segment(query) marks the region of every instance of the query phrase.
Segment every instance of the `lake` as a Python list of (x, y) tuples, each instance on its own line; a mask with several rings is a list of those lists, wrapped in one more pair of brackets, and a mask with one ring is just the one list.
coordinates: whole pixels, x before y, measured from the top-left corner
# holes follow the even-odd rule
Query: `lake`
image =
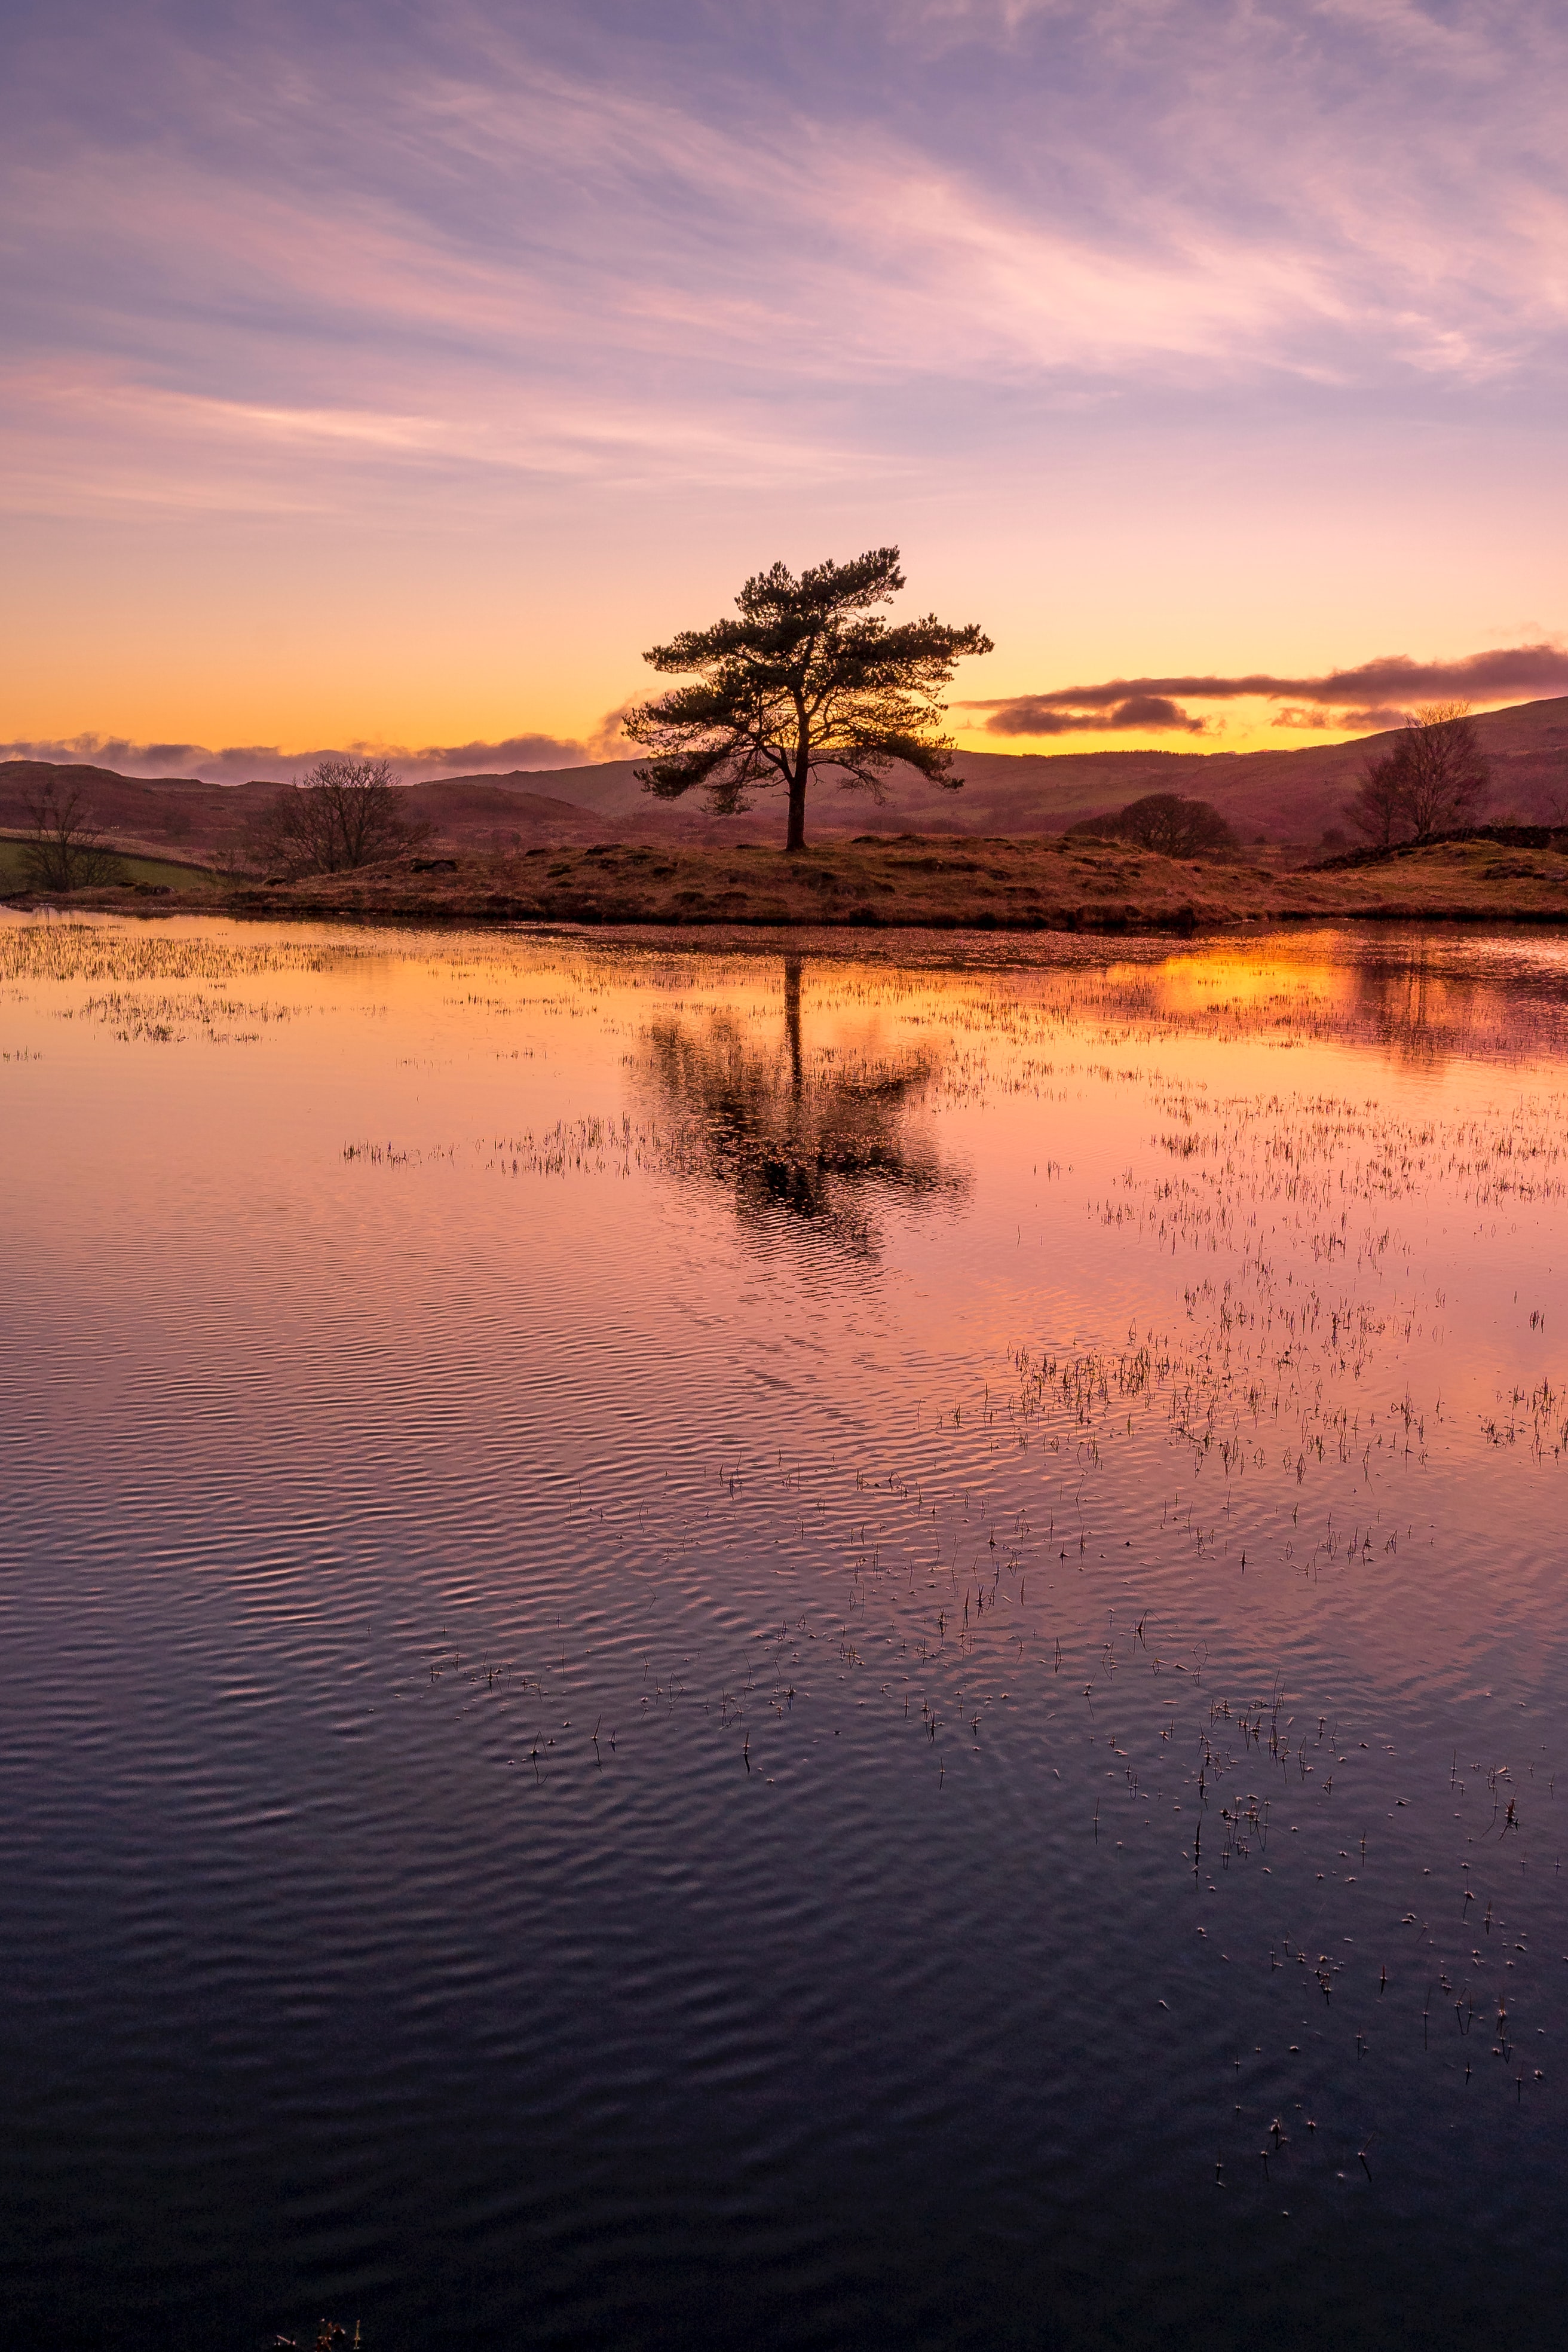
[(1562, 1873), (1568, 1486), (1568, 945), (1554, 938), (1312, 933), (1185, 942), (646, 940), (0, 918), (0, 1108), (4, 1119), (4, 2298), (16, 2344), (241, 2352), (339, 2321), (372, 2352), (503, 2347), (1447, 2346), (1554, 2340), (1568, 2281), (1568, 1899)]

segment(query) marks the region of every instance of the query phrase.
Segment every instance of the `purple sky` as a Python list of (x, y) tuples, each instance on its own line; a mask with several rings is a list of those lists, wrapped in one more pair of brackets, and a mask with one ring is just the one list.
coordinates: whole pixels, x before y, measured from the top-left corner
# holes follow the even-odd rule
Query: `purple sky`
[[(1118, 5), (16, 5), (7, 12), (3, 103), (6, 668), (0, 737), (44, 744), (97, 733), (128, 749), (384, 742), (411, 752), (540, 744), (540, 764), (613, 745), (605, 719), (647, 684), (640, 648), (721, 612), (747, 572), (898, 541), (916, 607), (984, 625), (998, 647), (956, 690), (1011, 707), (1005, 740), (979, 709), (953, 714), (964, 740), (1031, 748), (1019, 728), (1071, 688), (1174, 678), (1317, 680), (1391, 655), (1445, 660), (1563, 641), (1568, 11), (1558, 5), (1118, 0)], [(1276, 723), (1344, 729), (1347, 708), (1227, 695), (1177, 706), (1226, 744), (1268, 740)], [(1141, 688), (1114, 740), (1180, 741)]]

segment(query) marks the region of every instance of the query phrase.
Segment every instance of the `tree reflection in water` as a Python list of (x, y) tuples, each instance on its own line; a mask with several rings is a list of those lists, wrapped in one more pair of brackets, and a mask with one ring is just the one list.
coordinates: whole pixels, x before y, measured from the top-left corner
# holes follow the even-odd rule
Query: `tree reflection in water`
[(1405, 1064), (1438, 1068), (1457, 1055), (1470, 1058), (1509, 1057), (1541, 1050), (1561, 1051), (1568, 1013), (1568, 974), (1544, 959), (1538, 950), (1528, 956), (1527, 975), (1517, 965), (1493, 954), (1466, 965), (1455, 942), (1420, 943), (1397, 956), (1369, 950), (1354, 965), (1354, 1003), (1361, 1027)]
[(969, 1192), (968, 1175), (944, 1167), (928, 1140), (909, 1132), (910, 1116), (937, 1076), (938, 1058), (926, 1048), (889, 1056), (857, 1056), (839, 1048), (810, 1054), (802, 1040), (802, 959), (789, 956), (784, 961), (783, 1036), (760, 1046), (741, 1017), (719, 1011), (700, 1021), (673, 1019), (652, 1024), (646, 1034), (648, 1076), (666, 1105), (679, 1114), (686, 1131), (685, 1164), (731, 1190), (741, 1223), (755, 1230), (791, 1218), (858, 1258), (871, 1259), (880, 1252), (876, 1210), (889, 1198), (958, 1201)]
[(1404, 1063), (1440, 1066), (1455, 1050), (1462, 1050), (1478, 1025), (1486, 995), (1470, 976), (1437, 968), (1432, 959), (1418, 950), (1406, 957), (1384, 960), (1370, 955), (1354, 967), (1355, 1000), (1363, 1026)]

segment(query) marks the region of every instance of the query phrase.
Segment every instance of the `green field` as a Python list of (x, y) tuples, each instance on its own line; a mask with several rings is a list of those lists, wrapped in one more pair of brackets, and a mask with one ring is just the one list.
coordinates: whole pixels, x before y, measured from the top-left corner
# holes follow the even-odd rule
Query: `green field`
[[(162, 859), (116, 852), (127, 880), (133, 885), (163, 886), (174, 894), (205, 893), (212, 887), (213, 877), (205, 870)], [(16, 837), (0, 836), (0, 896), (27, 887), (24, 861), (25, 841)]]

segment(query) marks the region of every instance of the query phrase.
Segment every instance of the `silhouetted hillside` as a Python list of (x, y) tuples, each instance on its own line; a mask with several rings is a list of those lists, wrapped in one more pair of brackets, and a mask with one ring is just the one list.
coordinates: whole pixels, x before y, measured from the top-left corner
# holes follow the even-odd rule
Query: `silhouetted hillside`
[[(807, 827), (819, 836), (866, 832), (1056, 834), (1083, 815), (1103, 813), (1152, 790), (1172, 791), (1213, 802), (1246, 839), (1317, 843), (1324, 830), (1342, 823), (1342, 807), (1366, 761), (1393, 739), (1381, 734), (1338, 745), (1242, 753), (1146, 751), (1026, 753), (964, 751), (954, 761), (965, 782), (960, 793), (943, 791), (910, 770), (896, 777), (880, 809), (865, 792), (818, 790)], [(686, 839), (773, 839), (784, 822), (775, 794), (761, 793), (749, 817), (726, 820), (705, 818), (699, 801), (661, 805), (641, 792), (630, 761), (488, 780), (549, 792), (589, 810), (628, 838), (655, 839), (674, 823)], [(1535, 819), (1549, 814), (1545, 797), (1553, 787), (1568, 795), (1568, 702), (1567, 696), (1481, 715), (1476, 721), (1495, 769), (1494, 811)], [(487, 782), (478, 776), (418, 787), (433, 812), (441, 794)]]
[[(820, 838), (865, 833), (1021, 835), (1059, 833), (1080, 817), (1110, 811), (1151, 790), (1168, 790), (1210, 801), (1245, 839), (1317, 844), (1325, 830), (1343, 824), (1342, 807), (1365, 761), (1392, 740), (1386, 733), (1342, 744), (1246, 753), (1096, 751), (1043, 753), (964, 752), (955, 761), (964, 787), (945, 793), (910, 770), (896, 775), (880, 807), (865, 792), (821, 790), (815, 793), (807, 830)], [(434, 824), (443, 844), (471, 850), (583, 845), (603, 840), (698, 845), (777, 839), (784, 815), (779, 793), (760, 793), (749, 815), (725, 820), (708, 815), (699, 796), (671, 805), (641, 792), (630, 760), (592, 766), (427, 780), (406, 786), (412, 812)], [(0, 762), (0, 832), (25, 829), (26, 797), (48, 780), (61, 792), (79, 784), (105, 832), (121, 844), (192, 857), (211, 856), (239, 837), (250, 814), (279, 789), (272, 782), (227, 786), (176, 779), (134, 780), (99, 767)], [(1568, 696), (1479, 715), (1476, 724), (1493, 763), (1492, 815), (1534, 821), (1568, 814)]]

